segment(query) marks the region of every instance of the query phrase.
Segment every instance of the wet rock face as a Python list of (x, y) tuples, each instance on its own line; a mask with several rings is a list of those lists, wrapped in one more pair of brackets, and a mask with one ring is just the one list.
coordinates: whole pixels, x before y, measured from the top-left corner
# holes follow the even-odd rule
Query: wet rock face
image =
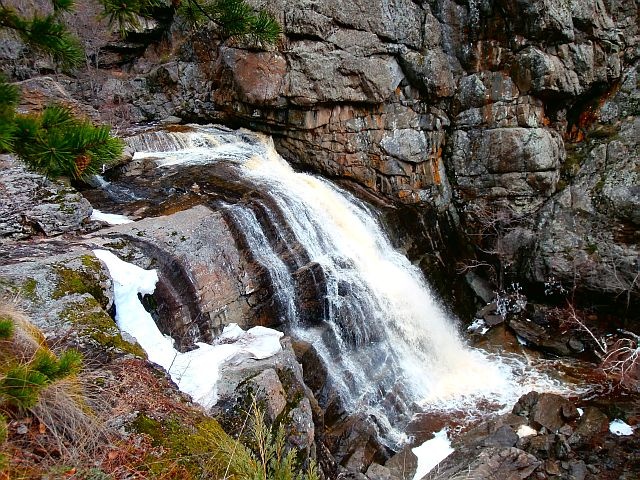
[[(236, 247), (235, 240), (222, 216), (203, 206), (198, 206), (166, 216), (144, 219), (132, 224), (117, 226), (100, 233), (100, 238), (111, 238), (106, 246), (110, 248), (117, 247), (119, 239), (122, 244), (131, 244), (142, 262), (159, 271), (159, 282), (156, 290), (158, 323), (162, 330), (175, 338), (180, 346), (187, 347), (195, 341), (209, 341), (229, 323), (236, 323), (245, 328), (258, 324), (271, 325), (272, 318), (258, 307), (269, 294), (254, 265), (249, 264)], [(248, 326), (249, 318), (253, 323)]]
[[(634, 289), (635, 226), (637, 206), (633, 168), (637, 146), (630, 140), (584, 139), (595, 119), (622, 133), (637, 114), (638, 10), (634, 0), (528, 0), (415, 2), (407, 0), (352, 1), (271, 0), (254, 3), (272, 11), (284, 28), (280, 45), (261, 51), (237, 41), (220, 43), (210, 30), (186, 36), (177, 22), (171, 28), (170, 41), (147, 48), (152, 32), (127, 54), (111, 31), (97, 39), (85, 21), (97, 7), (91, 3), (69, 21), (91, 46), (104, 70), (79, 73), (79, 81), (55, 75), (39, 91), (54, 92), (65, 101), (82, 97), (92, 116), (118, 124), (172, 118), (240, 124), (273, 134), (278, 150), (288, 159), (332, 177), (345, 178), (388, 201), (433, 209), (437, 217), (428, 228), (436, 231), (442, 218), (461, 220), (472, 239), (480, 239), (483, 251), (496, 249), (484, 227), (493, 215), (510, 217), (508, 228), (519, 229), (502, 244), (515, 275), (539, 283), (552, 276), (587, 290), (623, 293)], [(575, 151), (587, 149), (600, 159), (576, 176)], [(18, 78), (19, 45), (12, 43), (2, 52)], [(125, 74), (117, 68), (129, 60), (130, 66)], [(617, 281), (610, 272), (625, 271)]]
[[(329, 1), (320, 5), (304, 1), (275, 0), (266, 4), (280, 18), (285, 34), (282, 48), (262, 53), (229, 46), (222, 47), (209, 74), (196, 68), (193, 75), (202, 75), (212, 86), (210, 100), (216, 110), (209, 118), (240, 122), (273, 134), (279, 151), (287, 158), (334, 177), (347, 178), (389, 200), (433, 208), (440, 213), (455, 206), (472, 239), (489, 238), (479, 246), (492, 252), (497, 247), (485, 228), (496, 224), (492, 217), (508, 218), (499, 247), (515, 275), (540, 283), (551, 277), (570, 284), (569, 270), (582, 272), (578, 282), (581, 289), (602, 291), (615, 284), (618, 292), (633, 289), (631, 259), (638, 256), (628, 226), (621, 228), (599, 215), (583, 217), (584, 204), (599, 203), (594, 210), (624, 217), (626, 226), (634, 215), (634, 149), (631, 143), (607, 147), (617, 171), (628, 172), (600, 183), (597, 177), (608, 163), (602, 162), (583, 177), (566, 175), (575, 165), (572, 147), (565, 144), (588, 131), (602, 101), (607, 98), (601, 118), (612, 127), (637, 114), (637, 85), (631, 80), (638, 57), (637, 9), (632, 1), (568, 2), (549, 0), (482, 2), (368, 2), (366, 6)], [(619, 281), (610, 276), (613, 264), (626, 272)], [(625, 96), (626, 101), (611, 100), (616, 84), (626, 84), (615, 97)], [(589, 253), (596, 245), (601, 258)], [(590, 236), (589, 247), (581, 244)], [(262, 72), (259, 80), (251, 72)]]

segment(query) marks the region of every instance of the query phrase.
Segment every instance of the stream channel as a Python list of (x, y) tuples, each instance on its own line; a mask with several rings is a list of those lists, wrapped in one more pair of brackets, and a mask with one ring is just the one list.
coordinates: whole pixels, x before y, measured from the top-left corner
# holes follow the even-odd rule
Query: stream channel
[[(458, 321), (442, 306), (420, 270), (392, 245), (373, 208), (319, 176), (295, 171), (275, 150), (270, 138), (256, 133), (213, 126), (190, 126), (169, 130), (150, 131), (129, 138), (129, 147), (135, 152), (132, 163), (123, 169), (139, 173), (120, 176), (110, 181), (99, 178), (97, 190), (85, 193), (96, 208), (110, 213), (123, 214), (134, 220), (171, 213), (200, 203), (220, 212), (235, 234), (237, 242), (264, 271), (272, 292), (272, 324), (287, 334), (312, 344), (325, 366), (346, 412), (366, 415), (374, 421), (383, 442), (394, 450), (407, 441), (418, 443), (446, 426), (452, 436), (489, 414), (508, 411), (520, 396), (532, 390), (578, 395), (590, 389), (583, 379), (571, 378), (576, 366), (523, 354), (516, 338), (502, 330), (489, 339), (476, 334), (483, 348), (471, 346)], [(173, 177), (182, 180), (156, 187), (153, 179)], [(301, 272), (311, 272), (312, 281), (301, 285)]]

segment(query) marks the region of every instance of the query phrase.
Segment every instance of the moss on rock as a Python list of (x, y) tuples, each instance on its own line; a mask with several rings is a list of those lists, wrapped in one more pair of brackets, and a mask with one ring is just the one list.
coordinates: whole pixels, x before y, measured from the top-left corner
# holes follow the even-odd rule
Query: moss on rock
[(119, 329), (113, 320), (101, 307), (94, 297), (85, 296), (79, 301), (74, 301), (61, 311), (60, 316), (62, 320), (69, 323), (78, 331), (79, 335), (83, 338), (89, 339), (98, 346), (108, 351), (122, 352), (132, 354), (136, 356), (146, 358), (146, 354), (142, 348), (136, 343), (134, 344), (127, 341), (123, 338)]
[(155, 447), (161, 447), (162, 456), (145, 465), (152, 475), (162, 473), (170, 470), (184, 478), (221, 478), (226, 473), (229, 478), (242, 478), (241, 473), (247, 470), (247, 464), (253, 462), (244, 446), (226, 434), (218, 422), (214, 419), (203, 416), (192, 420), (192, 424), (185, 423), (183, 418), (174, 415), (158, 420), (141, 413), (129, 426), (130, 431), (148, 436)]
[(98, 259), (91, 255), (87, 254), (80, 257), (80, 265), (76, 267), (59, 264), (54, 264), (53, 269), (57, 276), (57, 280), (54, 291), (52, 293), (52, 298), (58, 299), (71, 294), (83, 294), (87, 293), (93, 296), (100, 304), (103, 308), (107, 308), (109, 301), (103, 290), (103, 285), (108, 281), (108, 277), (104, 271), (102, 265)]
[(37, 282), (33, 277), (28, 277), (22, 284), (20, 291), (23, 296), (34, 303), (37, 299)]

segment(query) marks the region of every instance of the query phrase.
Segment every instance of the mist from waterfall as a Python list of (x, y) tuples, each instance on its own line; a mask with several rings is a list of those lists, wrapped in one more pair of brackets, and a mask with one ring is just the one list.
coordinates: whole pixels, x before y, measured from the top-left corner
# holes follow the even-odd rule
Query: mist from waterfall
[[(376, 418), (383, 434), (397, 442), (400, 433), (393, 428), (407, 423), (401, 416), (416, 412), (416, 405), (431, 409), (469, 409), (484, 400), (501, 405), (509, 405), (538, 382), (549, 382), (540, 375), (524, 375), (516, 382), (513, 370), (526, 368), (516, 361), (492, 358), (484, 352), (468, 347), (461, 338), (453, 320), (443, 309), (418, 268), (394, 248), (372, 211), (355, 197), (318, 176), (297, 172), (275, 152), (271, 139), (262, 135), (244, 133), (231, 139), (227, 129), (194, 127), (195, 131), (171, 135), (179, 139), (170, 147), (166, 147), (167, 140), (163, 138), (159, 148), (149, 145), (143, 146), (154, 153), (137, 152), (136, 157), (151, 156), (161, 166), (181, 164), (212, 164), (221, 160), (235, 165), (241, 178), (270, 200), (273, 216), (284, 220), (286, 225), (271, 224), (282, 239), (287, 236), (278, 230), (286, 227), (304, 249), (299, 258), (283, 262), (249, 201), (222, 207), (238, 226), (255, 259), (267, 272), (281, 307), (282, 319), (294, 335), (313, 344), (328, 369), (332, 382), (350, 412), (367, 412)], [(324, 276), (323, 316), (314, 322), (300, 321), (296, 299), (295, 271), (301, 264), (319, 264)]]

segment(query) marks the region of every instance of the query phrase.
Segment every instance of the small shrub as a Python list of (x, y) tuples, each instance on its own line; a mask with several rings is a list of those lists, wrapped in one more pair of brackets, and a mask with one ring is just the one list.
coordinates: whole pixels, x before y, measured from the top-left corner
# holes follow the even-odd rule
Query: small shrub
[(81, 353), (72, 349), (67, 349), (59, 357), (56, 375), (51, 379), (60, 379), (78, 374), (83, 364), (83, 358)]
[(251, 450), (251, 462), (244, 462), (235, 468), (241, 478), (279, 480), (319, 480), (314, 461), (310, 461), (306, 469), (302, 469), (298, 461), (296, 449), (287, 449), (285, 445), (285, 434), (283, 425), (275, 426), (266, 424), (264, 411), (258, 407), (254, 398), (250, 414), (252, 420), (248, 445)]
[(41, 348), (36, 352), (32, 361), (26, 364), (20, 363), (15, 363), (6, 370), (0, 382), (0, 396), (8, 404), (21, 410), (26, 410), (35, 406), (39, 398), (39, 394), (43, 387), (57, 380), (76, 374), (82, 366), (82, 357), (79, 352), (72, 350), (67, 350), (58, 358), (48, 350)]
[(13, 335), (14, 327), (13, 321), (8, 317), (0, 317), (0, 340), (9, 339)]
[(67, 377), (78, 373), (82, 365), (82, 355), (78, 352), (74, 350), (65, 350), (58, 359), (52, 352), (45, 350), (40, 350), (37, 353), (31, 365), (32, 368), (46, 376), (49, 382)]
[(46, 385), (48, 380), (46, 375), (34, 370), (28, 365), (16, 364), (11, 367), (4, 373), (4, 377), (0, 382), (0, 394), (3, 400), (9, 405), (15, 407), (19, 410), (23, 411), (35, 406), (38, 400), (39, 391)]
[(635, 392), (640, 391), (640, 337), (630, 332), (622, 331), (626, 334), (634, 338), (621, 338), (616, 340), (609, 350), (602, 362), (601, 367), (607, 375), (617, 380), (622, 387)]

